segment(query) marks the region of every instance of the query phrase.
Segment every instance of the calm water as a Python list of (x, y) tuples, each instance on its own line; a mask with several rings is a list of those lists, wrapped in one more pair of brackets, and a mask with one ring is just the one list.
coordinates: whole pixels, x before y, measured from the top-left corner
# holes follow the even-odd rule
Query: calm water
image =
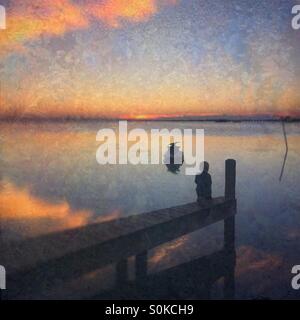
[[(1, 235), (2, 241), (13, 241), (68, 228), (72, 228), (95, 222), (99, 222), (190, 202), (195, 200), (195, 189), (193, 177), (184, 175), (184, 169), (177, 175), (168, 172), (164, 165), (112, 165), (102, 166), (96, 163), (95, 153), (99, 144), (96, 140), (96, 132), (102, 128), (118, 128), (118, 122), (70, 122), (62, 123), (0, 124), (0, 146), (1, 184), (0, 193)], [(205, 158), (210, 163), (213, 182), (213, 196), (219, 196), (224, 194), (224, 161), (228, 158), (237, 159), (237, 189), (238, 211), (236, 222), (237, 243), (236, 296), (240, 298), (254, 298), (260, 296), (274, 298), (300, 298), (300, 293), (292, 290), (290, 285), (292, 265), (300, 264), (300, 195), (299, 191), (300, 177), (300, 124), (287, 124), (286, 129), (288, 134), (289, 152), (282, 182), (278, 181), (285, 151), (281, 123), (234, 123), (170, 122), (131, 122), (129, 128), (143, 128), (147, 130), (154, 128), (193, 128), (205, 129)], [(184, 237), (153, 250), (150, 260), (150, 271), (154, 272), (211, 252), (221, 247), (223, 242), (222, 223)], [(217, 299), (219, 292), (217, 283), (214, 294)]]

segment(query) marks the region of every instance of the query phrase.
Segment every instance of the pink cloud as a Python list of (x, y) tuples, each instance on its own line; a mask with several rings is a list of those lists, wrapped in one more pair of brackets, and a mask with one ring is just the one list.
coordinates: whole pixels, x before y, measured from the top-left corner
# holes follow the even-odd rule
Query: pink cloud
[(163, 7), (166, 5), (172, 5), (176, 4), (176, 0), (119, 0), (89, 1), (84, 5), (75, 4), (72, 0), (35, 0), (34, 2), (30, 0), (25, 0), (21, 2), (17, 0), (13, 0), (8, 10), (7, 19), (7, 29), (0, 32), (0, 55), (7, 54), (12, 51), (25, 49), (23, 46), (26, 41), (37, 39), (42, 35), (59, 36), (64, 34), (69, 31), (87, 28), (89, 27), (91, 19), (95, 19), (104, 23), (110, 27), (116, 28), (122, 26), (122, 21), (127, 21), (135, 23), (147, 21)]

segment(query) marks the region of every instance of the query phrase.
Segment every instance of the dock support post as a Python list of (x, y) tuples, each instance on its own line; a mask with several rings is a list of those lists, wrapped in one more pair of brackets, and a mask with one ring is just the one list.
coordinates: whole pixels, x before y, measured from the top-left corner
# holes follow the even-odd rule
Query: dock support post
[(137, 255), (136, 254), (135, 267), (136, 281), (140, 282), (141, 281), (145, 279), (147, 275), (147, 251), (145, 251), (141, 253)]
[[(226, 272), (224, 279), (224, 299), (234, 299), (235, 295), (235, 215), (234, 215), (224, 220), (224, 246), (226, 257), (231, 261), (230, 266)], [(231, 159), (227, 159), (225, 163), (225, 200), (235, 200), (236, 173), (236, 161)], [(235, 204), (231, 210), (236, 210)]]
[(233, 300), (235, 297), (235, 266), (233, 265), (226, 273), (224, 277), (224, 299), (227, 300)]
[[(234, 200), (235, 198), (236, 173), (236, 161), (231, 159), (227, 159), (225, 163), (225, 199), (228, 200)], [(229, 250), (230, 251), (234, 250), (235, 242), (235, 217), (234, 215), (224, 220), (224, 246), (225, 250)], [(232, 210), (236, 210), (235, 206)]]
[(228, 199), (235, 199), (235, 195), (236, 175), (236, 161), (232, 159), (227, 159), (225, 162), (225, 198)]
[(128, 263), (127, 259), (123, 259), (118, 262), (117, 261), (116, 268), (116, 286), (121, 286), (125, 284), (128, 280)]

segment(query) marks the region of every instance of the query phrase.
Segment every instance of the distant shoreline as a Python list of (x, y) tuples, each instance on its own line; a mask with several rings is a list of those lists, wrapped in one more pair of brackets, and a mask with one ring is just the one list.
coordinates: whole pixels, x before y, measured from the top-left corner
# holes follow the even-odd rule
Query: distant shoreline
[(138, 122), (203, 122), (226, 123), (257, 122), (281, 122), (283, 121), (289, 123), (296, 123), (300, 122), (300, 118), (278, 118), (272, 119), (268, 118), (254, 119), (249, 118), (233, 119), (223, 119), (201, 118), (169, 118), (147, 119), (143, 119), (121, 118), (23, 118), (0, 118), (0, 122), (11, 123), (15, 123), (19, 122), (24, 123), (33, 122), (37, 123), (50, 122), (55, 122), (59, 123), (66, 122), (100, 122), (98, 121), (107, 122), (119, 121)]

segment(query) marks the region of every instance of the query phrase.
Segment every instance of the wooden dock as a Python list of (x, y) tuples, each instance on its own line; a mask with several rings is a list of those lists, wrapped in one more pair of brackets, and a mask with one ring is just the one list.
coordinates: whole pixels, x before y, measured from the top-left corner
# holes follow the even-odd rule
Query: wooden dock
[[(235, 188), (235, 160), (227, 160), (225, 167), (225, 193), (224, 197), (215, 198), (202, 205), (192, 203), (127, 217), (104, 223), (94, 224), (83, 227), (50, 234), (27, 240), (21, 242), (9, 243), (1, 248), (0, 259), (0, 264), (5, 266), (7, 274), (7, 288), (2, 298), (7, 299), (19, 298), (23, 295), (39, 291), (41, 287), (45, 288), (58, 282), (71, 280), (110, 264), (115, 264), (117, 288), (122, 287), (126, 297), (130, 297), (129, 291), (135, 292), (134, 298), (144, 296), (137, 285), (142, 282), (149, 288), (162, 274), (147, 276), (147, 252), (157, 246), (220, 221), (224, 220), (224, 249), (220, 252), (192, 263), (192, 268), (201, 270), (202, 266), (208, 264), (225, 268), (227, 276), (227, 287), (228, 297), (233, 296), (232, 282), (235, 257), (234, 250), (234, 230), (236, 209)], [(167, 279), (166, 274), (176, 277), (180, 275), (188, 274), (191, 267), (186, 264), (169, 270), (162, 279)], [(135, 281), (128, 282), (127, 263), (130, 256), (135, 256)], [(105, 297), (125, 298), (113, 288)], [(229, 257), (230, 262), (228, 268), (225, 260)], [(215, 263), (211, 264), (210, 260), (214, 259)], [(98, 298), (106, 298), (100, 294)], [(147, 292), (155, 291), (153, 288)]]

